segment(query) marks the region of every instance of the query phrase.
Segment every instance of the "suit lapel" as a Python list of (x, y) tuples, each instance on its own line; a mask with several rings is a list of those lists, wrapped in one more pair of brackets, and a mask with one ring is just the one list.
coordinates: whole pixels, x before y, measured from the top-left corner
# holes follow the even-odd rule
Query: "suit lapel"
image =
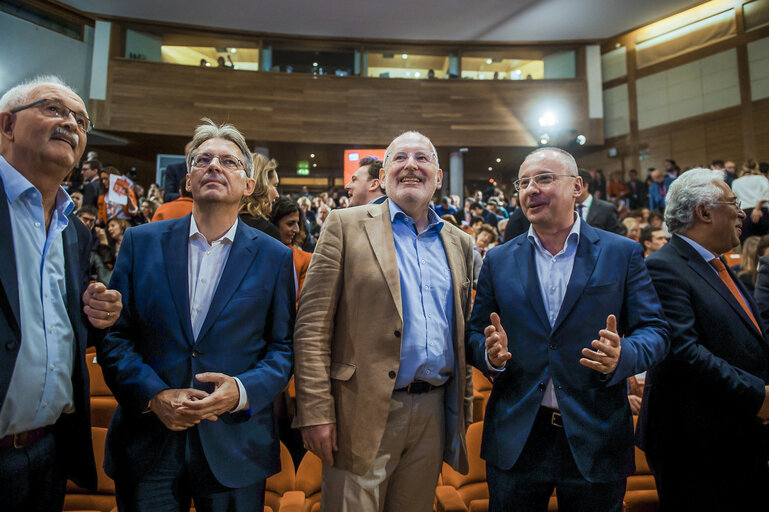
[[(689, 266), (709, 284), (729, 305), (741, 318), (746, 325), (758, 336), (763, 339), (746, 313), (740, 304), (709, 263), (705, 261), (699, 253), (690, 245), (686, 241), (674, 236), (670, 242), (680, 255), (688, 260)], [(738, 288), (740, 289), (758, 322), (759, 317), (756, 313), (756, 307), (754, 307), (748, 293), (742, 288), (738, 278), (729, 270), (727, 265), (727, 270)]]
[(397, 258), (389, 212), (388, 200), (374, 208), (369, 209), (369, 218), (364, 220), (364, 227), (377, 261), (386, 280), (401, 321), (403, 320), (399, 274), (397, 267)]
[(190, 214), (184, 218), (171, 224), (162, 241), (164, 261), (169, 287), (176, 311), (188, 341), (191, 345), (194, 339), (192, 332), (189, 302), (188, 262), (188, 244), (190, 224)]
[(586, 224), (582, 224), (580, 231), (580, 236), (576, 254), (574, 264), (565, 295), (557, 318), (553, 326), (553, 331), (557, 330), (563, 321), (580, 298), (592, 274), (601, 251), (597, 243), (599, 240), (593, 228)]
[(2, 180), (0, 178), (0, 241), (0, 259), (3, 263), (0, 267), (0, 283), (5, 292), (5, 295), (10, 306), (16, 325), (13, 330), (19, 339), (21, 338), (20, 323), (20, 309), (18, 289), (17, 267), (16, 266), (11, 222), (9, 208), (7, 198)]
[[(455, 329), (459, 329), (459, 324), (458, 319), (462, 317), (461, 297), (460, 293), (465, 277), (462, 273), (463, 267), (461, 246), (457, 239), (457, 235), (445, 225), (444, 225), (440, 232), (440, 236), (446, 256), (452, 279), (452, 284), (454, 308)], [(454, 338), (454, 349), (457, 356), (462, 355), (462, 361), (464, 350), (463, 345), (457, 341), (463, 339), (464, 334), (457, 332)]]
[(518, 242), (518, 246), (514, 250), (514, 258), (517, 263), (520, 278), (518, 281), (523, 288), (524, 295), (529, 301), (541, 322), (548, 332), (551, 327), (545, 309), (540, 288), (534, 256), (535, 249), (529, 241), (527, 237), (523, 237)]
[(246, 225), (239, 221), (234, 239), (220, 280), (214, 294), (212, 301), (196, 341), (202, 340), (244, 279), (258, 252), (258, 247), (256, 241), (258, 234), (250, 234), (246, 232)]
[(67, 295), (67, 311), (73, 331), (77, 334), (75, 315), (80, 315), (80, 293), (85, 290), (80, 290), (81, 286), (79, 281), (80, 277), (80, 268), (79, 247), (76, 227), (73, 224), (74, 220), (70, 218), (68, 225), (63, 231), (62, 236), (63, 250), (65, 269), (65, 276)]

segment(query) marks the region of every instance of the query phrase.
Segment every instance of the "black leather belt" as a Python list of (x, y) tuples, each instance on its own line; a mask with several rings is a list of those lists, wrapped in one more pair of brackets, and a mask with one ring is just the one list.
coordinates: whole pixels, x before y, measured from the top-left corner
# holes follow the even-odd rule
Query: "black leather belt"
[(425, 393), (444, 387), (446, 384), (437, 385), (437, 386), (424, 381), (414, 381), (407, 386), (403, 388), (396, 389), (393, 391), (400, 392), (406, 392), (410, 394), (420, 394)]
[(546, 407), (540, 407), (538, 414), (542, 420), (548, 423), (549, 425), (560, 428), (564, 428), (563, 421), (561, 413), (557, 410)]
[(18, 449), (32, 444), (45, 437), (48, 432), (48, 427), (43, 427), (15, 434), (10, 434), (0, 439), (0, 447), (12, 447)]

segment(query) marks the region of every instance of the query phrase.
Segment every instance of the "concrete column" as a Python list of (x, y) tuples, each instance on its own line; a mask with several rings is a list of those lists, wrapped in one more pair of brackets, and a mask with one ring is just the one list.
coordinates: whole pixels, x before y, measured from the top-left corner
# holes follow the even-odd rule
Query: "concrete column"
[(450, 153), (449, 177), (450, 195), (458, 195), (460, 198), (460, 205), (462, 205), (464, 200), (463, 193), (464, 174), (463, 153), (458, 151)]

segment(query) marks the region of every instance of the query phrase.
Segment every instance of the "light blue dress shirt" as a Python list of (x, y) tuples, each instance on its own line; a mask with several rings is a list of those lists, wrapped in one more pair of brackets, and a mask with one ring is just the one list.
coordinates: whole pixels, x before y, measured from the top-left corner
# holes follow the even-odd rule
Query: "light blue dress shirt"
[(454, 327), (452, 278), (440, 234), (443, 224), (433, 210), (429, 209), (428, 214), (429, 225), (422, 233), (418, 233), (413, 219), (405, 214), (393, 201), (388, 201), (399, 272), (403, 318), (403, 326), (399, 372), (396, 378), (395, 389), (402, 388), (417, 380), (436, 385), (445, 384), (454, 371), (453, 331)]
[(5, 401), (0, 412), (0, 437), (54, 424), (62, 413), (74, 412), (72, 378), (74, 355), (74, 334), (66, 309), (66, 287), (62, 232), (68, 224), (67, 216), (75, 206), (63, 188), (58, 190), (54, 212), (47, 234), (41, 193), (0, 155), (0, 175), (7, 195), (13, 239), (1, 243), (13, 243), (19, 290), (21, 333), (21, 343)]
[[(554, 255), (545, 249), (531, 225), (527, 237), (534, 248), (535, 265), (542, 298), (547, 316), (551, 327), (554, 325), (560, 311), (572, 272), (579, 242), (581, 219), (579, 215), (575, 214), (575, 221), (562, 249), (558, 254)], [(555, 409), (559, 409), (553, 385), (552, 378), (549, 377), (541, 405)]]

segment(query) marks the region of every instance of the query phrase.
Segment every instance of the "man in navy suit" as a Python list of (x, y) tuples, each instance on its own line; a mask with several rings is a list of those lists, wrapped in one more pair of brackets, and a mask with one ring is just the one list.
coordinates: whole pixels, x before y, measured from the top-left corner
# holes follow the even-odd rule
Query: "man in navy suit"
[(280, 242), (238, 221), (238, 202), (254, 190), (253, 160), (242, 135), (231, 125), (218, 126), (206, 119), (196, 130), (188, 160), (187, 188), (195, 199), (192, 213), (184, 218), (152, 223), (129, 229), (124, 236), (110, 285), (123, 293), (124, 313), (99, 348), (98, 360), (119, 404), (111, 423), (107, 439), (105, 470), (114, 478), (120, 511), (188, 510), (193, 497), (197, 511), (255, 511), (263, 507), (265, 479), (280, 469), (278, 436), (271, 404), (288, 382), (292, 367), (292, 335), (295, 312), (293, 253)]
[[(167, 166), (165, 172), (164, 189), (163, 202), (167, 203), (180, 198), (180, 187), (185, 186), (185, 183), (187, 171), (187, 163), (175, 163)], [(188, 158), (191, 146), (191, 142), (188, 142), (185, 148), (185, 158)]]
[(649, 368), (664, 357), (668, 346), (667, 327), (637, 242), (588, 226), (574, 211), (575, 199), (581, 195), (582, 185), (573, 156), (557, 148), (540, 148), (524, 159), (516, 185), (524, 212), (531, 224), (528, 232), (488, 252), (478, 282), (476, 299), (467, 335), (469, 362), (495, 379), (485, 416), (482, 455), (486, 459), (491, 511), (545, 511), (555, 487), (560, 511), (621, 511), (626, 479), (634, 470), (633, 425), (626, 390), (626, 379)]
[(0, 282), (0, 493), (3, 511), (62, 510), (67, 477), (83, 487), (95, 489), (97, 482), (91, 438), (88, 372), (84, 364), (86, 345), (92, 343), (120, 316), (120, 295), (99, 284), (88, 284), (91, 236), (87, 227), (72, 215), (73, 203), (60, 184), (83, 154), (90, 123), (82, 99), (56, 77), (42, 76), (14, 87), (0, 98)]
[(750, 293), (724, 262), (720, 255), (738, 245), (744, 214), (735, 195), (725, 182), (723, 170), (693, 169), (682, 174), (671, 186), (666, 200), (665, 221), (673, 236), (668, 244), (647, 258), (646, 263), (671, 327), (671, 349), (666, 359), (648, 374), (637, 434), (655, 476), (662, 511), (769, 510), (769, 472), (766, 465), (769, 452), (769, 346), (766, 340), (766, 326)]

